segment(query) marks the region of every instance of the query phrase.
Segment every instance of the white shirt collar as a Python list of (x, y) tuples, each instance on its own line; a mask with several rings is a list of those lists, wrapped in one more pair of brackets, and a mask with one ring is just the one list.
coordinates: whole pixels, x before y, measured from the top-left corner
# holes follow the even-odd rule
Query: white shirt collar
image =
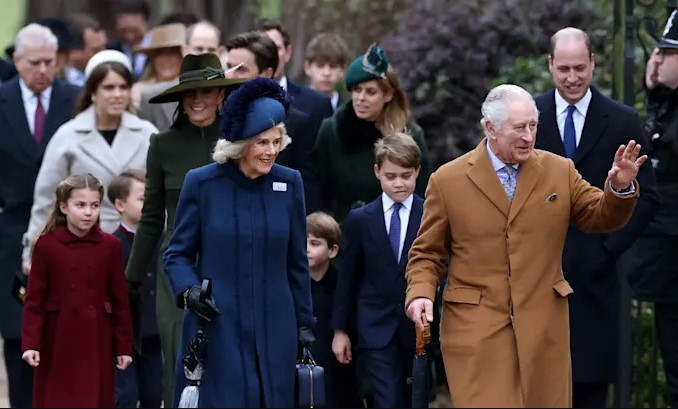
[(136, 230), (127, 225), (123, 222), (121, 222), (121, 227), (127, 231), (134, 234), (136, 233)]
[(288, 83), (287, 77), (285, 76), (284, 76), (280, 79), (279, 84), (285, 91), (287, 91)]
[[(21, 78), (19, 81), (24, 106), (37, 106), (37, 101), (34, 92), (29, 89)], [(51, 85), (42, 91), (40, 96), (43, 107), (46, 113), (49, 108), (49, 103), (51, 96), (52, 87)]]
[(330, 98), (333, 109), (336, 110), (339, 102), (339, 93), (336, 91), (334, 91), (331, 96)]
[[(491, 162), (496, 173), (507, 165), (498, 158), (492, 151), (490, 147), (489, 141), (489, 137), (486, 145)], [(515, 170), (519, 169), (519, 164), (515, 164), (511, 166), (514, 167)]]
[[(578, 102), (574, 104), (577, 110), (582, 116), (586, 117), (587, 111), (592, 97), (592, 93), (590, 87), (586, 93)], [(559, 115), (566, 111), (568, 106), (570, 105), (560, 94), (558, 90), (556, 90), (555, 95), (556, 115)]]
[[(386, 193), (382, 193), (382, 201), (383, 209), (384, 213), (391, 209), (395, 203)], [(413, 200), (413, 194), (410, 194), (402, 203), (403, 207), (408, 210), (410, 210), (412, 206)]]

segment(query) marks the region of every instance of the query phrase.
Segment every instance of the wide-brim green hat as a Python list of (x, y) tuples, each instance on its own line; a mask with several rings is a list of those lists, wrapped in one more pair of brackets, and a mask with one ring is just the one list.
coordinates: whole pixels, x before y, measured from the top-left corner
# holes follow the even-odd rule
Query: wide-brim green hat
[(184, 57), (182, 61), (178, 84), (151, 98), (148, 103), (155, 104), (180, 101), (184, 92), (190, 90), (210, 88), (227, 88), (227, 95), (245, 81), (244, 79), (231, 79), (225, 77), (225, 72), (222, 68), (221, 63), (217, 55), (212, 53), (206, 53), (198, 55), (189, 54)]

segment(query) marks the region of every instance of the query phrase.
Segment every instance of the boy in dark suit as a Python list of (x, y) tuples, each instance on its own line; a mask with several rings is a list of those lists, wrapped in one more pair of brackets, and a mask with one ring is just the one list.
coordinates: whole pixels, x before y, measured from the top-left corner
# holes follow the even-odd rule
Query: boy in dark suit
[[(163, 360), (157, 323), (156, 308), (156, 263), (151, 263), (145, 280), (138, 293), (130, 293), (130, 306), (132, 310), (134, 326), (134, 348), (133, 363), (124, 371), (116, 370), (116, 407), (121, 408), (136, 408), (138, 401), (143, 408), (160, 408), (162, 400), (162, 384)], [(121, 215), (121, 224), (113, 234), (121, 240), (125, 265), (128, 261), (137, 227), (140, 219), (144, 200), (145, 176), (143, 172), (138, 170), (130, 170), (122, 173), (111, 182), (107, 190), (108, 197)]]
[(373, 407), (409, 407), (407, 378), (410, 374), (415, 346), (415, 328), (405, 315), (404, 309), (407, 255), (419, 228), (423, 210), (423, 199), (413, 193), (420, 168), (421, 152), (411, 135), (400, 133), (379, 139), (375, 144), (375, 175), (380, 182), (383, 193), (369, 204), (351, 211), (344, 223), (344, 235), (345, 239), (334, 303), (332, 322), (334, 333), (332, 349), (338, 361), (348, 365), (352, 360), (352, 341), (347, 333), (348, 329), (355, 328), (355, 337), (366, 375), (372, 386)]
[(310, 270), (313, 311), (316, 321), (313, 330), (316, 340), (311, 349), (312, 354), (317, 364), (324, 367), (326, 407), (362, 408), (363, 404), (360, 397), (356, 370), (354, 364), (343, 365), (338, 362), (332, 351), (332, 344), (334, 332), (331, 325), (333, 299), (336, 288), (338, 272), (331, 262), (338, 254), (341, 235), (340, 227), (336, 220), (326, 213), (318, 211), (307, 216), (307, 252)]
[(333, 109), (335, 112), (338, 106), (350, 99), (350, 95), (344, 86), (342, 80), (349, 61), (348, 47), (342, 37), (335, 33), (324, 32), (326, 33), (320, 33), (311, 39), (307, 45), (305, 51), (304, 72), (308, 79), (308, 84), (310, 88), (328, 95), (330, 99)]

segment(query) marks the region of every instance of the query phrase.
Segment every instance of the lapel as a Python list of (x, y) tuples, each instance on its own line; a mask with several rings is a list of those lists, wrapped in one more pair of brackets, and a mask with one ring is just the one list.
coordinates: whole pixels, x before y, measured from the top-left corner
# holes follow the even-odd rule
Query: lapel
[(509, 225), (523, 207), (537, 183), (542, 172), (543, 168), (536, 158), (536, 154), (533, 150), (530, 155), (529, 159), (524, 163), (520, 165), (517, 183), (513, 201), (510, 207), (510, 211), (508, 219)]
[(369, 215), (368, 220), (370, 232), (373, 238), (374, 245), (377, 246), (378, 253), (390, 255), (390, 259), (395, 262), (395, 255), (391, 247), (385, 224), (383, 208), (382, 195), (380, 194), (377, 199), (366, 205), (366, 211)]
[[(495, 171), (494, 170), (487, 151), (487, 138), (483, 138), (479, 145), (475, 148), (468, 160), (470, 168), (467, 172), (467, 176), (478, 188), (497, 208), (508, 219), (510, 206), (507, 195)], [(518, 183), (520, 183), (521, 173)]]
[(124, 111), (120, 126), (111, 147), (95, 128), (95, 115), (94, 106), (91, 106), (74, 118), (74, 129), (77, 134), (81, 135), (82, 140), (80, 144), (82, 150), (94, 161), (98, 163), (112, 174), (116, 175), (120, 173), (133, 155), (138, 151), (140, 145), (143, 141), (136, 133), (142, 129), (140, 122), (131, 114)]
[(565, 155), (564, 147), (558, 126), (555, 102), (555, 89), (539, 98), (540, 120), (538, 127), (537, 145), (541, 149), (549, 151), (564, 157)]
[(30, 131), (27, 119), (19, 82), (19, 76), (17, 76), (9, 82), (2, 86), (6, 90), (2, 96), (2, 111), (5, 116), (10, 129), (3, 130), (3, 134), (8, 137), (15, 139), (16, 145), (26, 153), (29, 157), (34, 158), (38, 156), (39, 150), (34, 138)]
[(410, 217), (409, 217), (407, 230), (400, 259), (399, 268), (403, 268), (406, 266), (408, 259), (408, 251), (411, 247), (417, 235), (420, 225), (423, 212), (423, 199), (414, 193), (412, 207), (410, 213)]
[(609, 112), (606, 108), (605, 98), (595, 87), (591, 87), (592, 96), (585, 120), (580, 142), (575, 153), (574, 162), (576, 166), (590, 151), (604, 132), (608, 123)]

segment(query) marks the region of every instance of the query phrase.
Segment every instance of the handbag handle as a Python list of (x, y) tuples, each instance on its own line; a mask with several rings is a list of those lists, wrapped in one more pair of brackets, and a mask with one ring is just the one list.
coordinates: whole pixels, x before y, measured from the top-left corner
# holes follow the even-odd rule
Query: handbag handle
[(312, 355), (310, 351), (307, 347), (303, 347), (301, 357), (298, 361), (299, 364), (304, 364), (313, 365), (315, 366), (316, 364)]

